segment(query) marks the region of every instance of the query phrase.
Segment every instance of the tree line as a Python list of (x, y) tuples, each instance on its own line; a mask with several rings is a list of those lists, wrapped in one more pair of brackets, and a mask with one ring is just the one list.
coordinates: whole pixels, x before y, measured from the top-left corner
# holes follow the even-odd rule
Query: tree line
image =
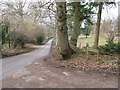
[[(91, 3), (87, 2), (88, 3), (80, 2), (68, 2), (70, 3), (62, 2), (56, 2), (56, 7), (57, 15), (56, 19), (57, 23), (57, 34), (58, 46), (60, 50), (61, 56), (62, 54), (63, 59), (69, 58), (73, 53), (76, 53), (77, 47), (76, 48), (77, 44), (77, 40), (79, 35), (79, 31), (81, 24), (83, 21), (87, 22), (88, 25), (93, 24), (91, 18), (92, 14), (94, 14), (96, 13), (91, 10), (96, 7), (97, 9), (98, 7), (97, 18), (96, 28), (94, 44), (94, 48), (98, 48), (99, 42), (100, 26), (101, 22), (101, 18), (102, 10), (104, 5), (107, 6), (113, 4), (111, 5), (115, 5), (115, 2), (89, 2)], [(68, 36), (67, 19), (69, 19), (70, 16), (71, 19), (72, 17), (72, 33), (69, 40)], [(66, 15), (70, 14), (69, 17)]]
[[(21, 1), (23, 2), (19, 1), (14, 3), (10, 1), (11, 2), (1, 2), (0, 4), (2, 7), (0, 10), (1, 13), (0, 18), (1, 22), (0, 23), (0, 33), (2, 33), (2, 40), (3, 38), (2, 44), (4, 45), (7, 41), (7, 45), (8, 43), (10, 48), (13, 43), (15, 48), (20, 40), (20, 44), (22, 48), (23, 47), (27, 38), (27, 43), (36, 43), (33, 41), (37, 41), (40, 45), (42, 43), (38, 41), (40, 41), (45, 38), (49, 39), (51, 37), (56, 37), (56, 44), (59, 49), (63, 59), (66, 59), (70, 57), (70, 56), (78, 51), (77, 45), (77, 41), (80, 35), (80, 34), (84, 34), (87, 38), (93, 30), (93, 26), (95, 26), (94, 48), (98, 48), (99, 47), (100, 27), (106, 28), (103, 24), (101, 26), (101, 19), (102, 9), (107, 6), (112, 5), (116, 5), (116, 3), (114, 2), (104, 2), (73, 2), (69, 1), (67, 2), (63, 0), (63, 2), (51, 1), (51, 0), (46, 2), (42, 1), (34, 2), (28, 2), (25, 0)], [(95, 23), (94, 16), (97, 15), (97, 20)], [(14, 40), (14, 37), (17, 37), (17, 40)], [(84, 25), (84, 27), (81, 26)], [(42, 35), (46, 34), (45, 35), (45, 36)]]

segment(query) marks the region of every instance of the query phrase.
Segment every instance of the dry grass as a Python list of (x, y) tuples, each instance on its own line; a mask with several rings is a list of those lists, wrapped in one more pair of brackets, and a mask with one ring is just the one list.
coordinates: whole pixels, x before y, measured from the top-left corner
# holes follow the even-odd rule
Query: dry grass
[[(77, 46), (79, 47), (81, 42), (81, 48), (86, 46), (87, 42), (91, 48), (94, 44), (94, 35), (88, 36), (88, 38), (86, 38), (86, 37), (81, 35), (78, 40)], [(99, 40), (99, 45), (103, 45), (106, 44), (106, 39), (105, 38), (101, 36)]]
[(13, 56), (18, 55), (20, 54), (29, 52), (35, 50), (35, 49), (40, 47), (41, 46), (30, 45), (32, 44), (28, 45), (27, 45), (23, 48), (22, 49), (18, 48), (13, 48), (15, 49), (11, 48), (8, 48), (8, 46), (6, 46), (4, 51), (2, 53), (2, 58)]

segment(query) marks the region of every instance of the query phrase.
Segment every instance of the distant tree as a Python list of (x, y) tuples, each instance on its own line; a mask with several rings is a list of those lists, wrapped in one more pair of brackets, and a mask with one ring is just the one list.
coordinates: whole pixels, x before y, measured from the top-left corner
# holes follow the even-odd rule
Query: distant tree
[(81, 29), (81, 33), (86, 36), (86, 38), (90, 35), (91, 31), (91, 28), (90, 27), (86, 27)]
[(108, 41), (113, 41), (118, 34), (118, 30), (117, 30), (118, 28), (117, 23), (118, 25), (117, 19), (115, 20), (108, 19), (110, 20), (104, 20), (101, 24), (101, 32), (105, 37), (107, 40)]
[(92, 7), (98, 7), (97, 20), (96, 29), (95, 34), (94, 47), (97, 48), (98, 48), (99, 42), (99, 37), (100, 31), (101, 17), (102, 13), (103, 5), (108, 6), (111, 4), (114, 4), (115, 6), (115, 2), (94, 2), (90, 4), (94, 6)]

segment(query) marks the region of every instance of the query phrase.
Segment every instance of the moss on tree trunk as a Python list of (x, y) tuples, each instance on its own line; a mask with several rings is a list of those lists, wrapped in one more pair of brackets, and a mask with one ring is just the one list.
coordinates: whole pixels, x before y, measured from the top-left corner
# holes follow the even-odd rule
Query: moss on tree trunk
[(73, 20), (73, 29), (71, 37), (70, 42), (71, 47), (75, 50), (75, 49), (77, 45), (77, 40), (79, 35), (80, 21), (80, 13), (79, 6), (79, 2), (74, 2), (73, 7), (73, 13), (74, 11)]
[(57, 32), (59, 43), (60, 52), (63, 58), (63, 59), (67, 59), (68, 58), (74, 53), (72, 49), (70, 47), (68, 39), (67, 27), (66, 22), (67, 17), (66, 16), (66, 2), (56, 2), (57, 15), (56, 19), (57, 17)]

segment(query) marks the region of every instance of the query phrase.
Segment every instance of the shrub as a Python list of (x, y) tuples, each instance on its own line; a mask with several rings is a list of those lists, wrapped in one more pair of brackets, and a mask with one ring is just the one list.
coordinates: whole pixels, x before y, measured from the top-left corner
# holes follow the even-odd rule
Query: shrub
[(113, 53), (120, 53), (120, 43), (116, 43), (112, 41), (107, 41), (107, 44), (100, 46), (99, 45), (99, 50), (106, 52)]
[(11, 41), (14, 48), (17, 47), (23, 48), (27, 40), (26, 38), (28, 38), (23, 34), (19, 32), (13, 31), (10, 33), (10, 35)]
[(39, 33), (41, 34), (38, 34), (36, 38), (37, 38), (37, 44), (41, 45), (42, 44), (43, 44), (44, 39), (45, 41), (45, 34), (43, 33)]
[(8, 37), (7, 39), (8, 33), (9, 23), (5, 22), (1, 22), (3, 23), (0, 23), (0, 32), (1, 38), (0, 36), (2, 44), (3, 46), (7, 41)]

